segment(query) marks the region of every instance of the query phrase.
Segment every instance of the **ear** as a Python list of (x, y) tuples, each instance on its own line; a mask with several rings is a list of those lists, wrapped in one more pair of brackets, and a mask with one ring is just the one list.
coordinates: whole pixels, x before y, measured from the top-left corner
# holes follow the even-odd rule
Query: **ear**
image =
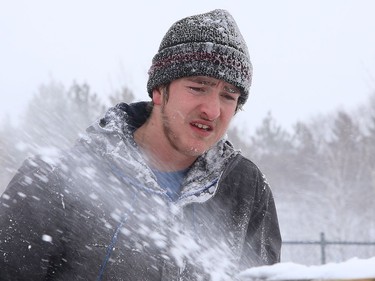
[(161, 87), (157, 87), (159, 88), (155, 88), (152, 92), (152, 99), (154, 104), (156, 105), (160, 105), (162, 104), (163, 96)]

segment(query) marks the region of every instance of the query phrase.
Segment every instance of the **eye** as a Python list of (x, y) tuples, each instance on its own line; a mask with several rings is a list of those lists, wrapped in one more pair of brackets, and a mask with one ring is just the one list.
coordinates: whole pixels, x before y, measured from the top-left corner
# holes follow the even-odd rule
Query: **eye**
[(236, 101), (237, 99), (238, 98), (233, 95), (231, 95), (229, 94), (225, 93), (221, 95), (227, 100), (230, 101)]
[(202, 87), (194, 87), (190, 86), (188, 87), (191, 92), (198, 93), (204, 93), (205, 91), (206, 90)]

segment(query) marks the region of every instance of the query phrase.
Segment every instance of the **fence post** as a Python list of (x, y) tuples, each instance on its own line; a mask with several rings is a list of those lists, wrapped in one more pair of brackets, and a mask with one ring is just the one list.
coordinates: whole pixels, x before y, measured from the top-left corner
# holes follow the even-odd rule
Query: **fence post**
[(326, 264), (326, 247), (329, 245), (340, 245), (345, 246), (350, 245), (375, 246), (375, 241), (366, 241), (368, 242), (362, 241), (364, 242), (356, 241), (334, 241), (326, 240), (324, 232), (320, 232), (320, 239), (315, 241), (283, 241), (283, 244), (296, 245), (315, 245), (320, 246), (321, 252), (321, 264)]
[(326, 256), (325, 251), (326, 243), (325, 236), (324, 232), (322, 232), (320, 233), (320, 237), (321, 253), (321, 264), (325, 264), (326, 262)]

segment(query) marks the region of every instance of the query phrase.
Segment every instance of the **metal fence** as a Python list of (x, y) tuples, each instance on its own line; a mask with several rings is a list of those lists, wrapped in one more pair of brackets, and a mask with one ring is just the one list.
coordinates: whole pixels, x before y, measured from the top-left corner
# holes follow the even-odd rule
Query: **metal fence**
[(369, 242), (349, 241), (330, 241), (325, 238), (325, 236), (324, 232), (320, 232), (320, 240), (312, 241), (283, 241), (283, 245), (316, 245), (320, 246), (321, 261), (321, 265), (326, 263), (326, 256), (327, 246), (332, 245), (350, 246), (350, 245), (354, 246), (358, 245), (359, 246), (367, 246), (365, 245), (371, 246), (375, 246), (375, 242)]

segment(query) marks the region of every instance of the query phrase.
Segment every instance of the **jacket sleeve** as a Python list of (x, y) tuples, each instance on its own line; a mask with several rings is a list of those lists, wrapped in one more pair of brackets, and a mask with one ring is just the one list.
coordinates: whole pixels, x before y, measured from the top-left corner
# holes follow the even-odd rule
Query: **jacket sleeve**
[(56, 268), (60, 266), (64, 261), (64, 254), (61, 236), (64, 231), (58, 224), (56, 220), (51, 219), (51, 214), (57, 212), (62, 219), (64, 216), (63, 208), (64, 206), (63, 195), (57, 191), (56, 184), (51, 166), (41, 161), (28, 159), (24, 163), (13, 178), (0, 198), (0, 265), (1, 271), (0, 276), (0, 280), (52, 280), (52, 276)]
[(254, 266), (268, 265), (276, 263), (280, 261), (281, 239), (276, 208), (272, 192), (262, 172), (253, 164), (251, 175), (253, 179), (250, 181), (251, 189), (251, 199), (249, 199), (249, 213), (250, 215), (241, 258), (240, 269), (242, 270)]

